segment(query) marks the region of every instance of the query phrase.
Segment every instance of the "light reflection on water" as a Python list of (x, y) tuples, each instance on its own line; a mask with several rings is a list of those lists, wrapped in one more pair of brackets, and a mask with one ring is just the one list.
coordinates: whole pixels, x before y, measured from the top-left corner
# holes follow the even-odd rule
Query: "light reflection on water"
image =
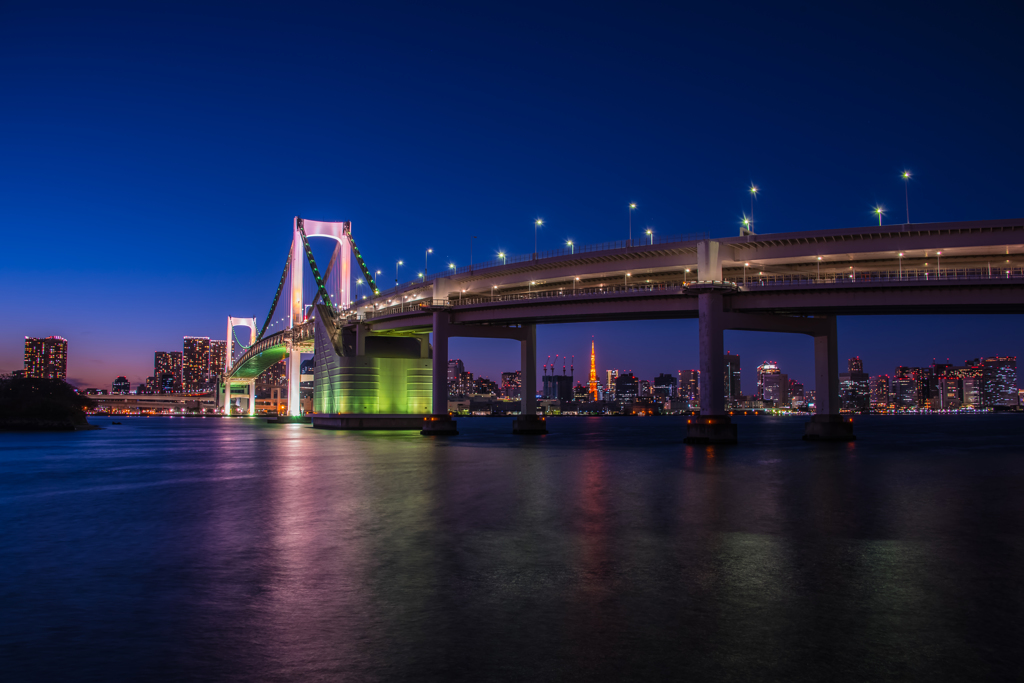
[(240, 419), (123, 419), (124, 425), (82, 434), (0, 435), (0, 649), (6, 680), (609, 680), (693, 677), (744, 680), (965, 680), (1019, 676), (1024, 626), (1020, 571), (1024, 557), (1024, 470), (1019, 443), (1024, 423), (1017, 416), (860, 418), (855, 444), (811, 444), (800, 441), (801, 420), (741, 418), (739, 446), (707, 448), (681, 445), (684, 421), (673, 418), (552, 418), (552, 435), (513, 438), (509, 419), (461, 419), (459, 438), (424, 438), (416, 434), (327, 432)]

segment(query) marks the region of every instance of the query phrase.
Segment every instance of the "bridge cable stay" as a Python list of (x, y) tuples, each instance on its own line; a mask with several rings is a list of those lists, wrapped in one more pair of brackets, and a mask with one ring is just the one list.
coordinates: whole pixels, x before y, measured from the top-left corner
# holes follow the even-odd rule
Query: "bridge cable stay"
[(307, 259), (311, 268), (318, 290), (318, 295), (329, 308), (334, 309), (329, 294), (326, 290), (323, 277), (321, 275), (314, 259), (308, 239), (305, 233), (303, 219), (299, 218), (297, 222), (298, 227), (298, 231), (301, 236)]
[[(339, 252), (336, 248), (332, 253), (332, 255), (324, 275), (324, 281), (328, 282), (331, 276), (338, 257)], [(311, 304), (315, 308), (316, 305), (320, 298), (320, 292), (318, 290)]]
[(248, 345), (243, 344), (237, 336), (235, 329), (232, 329), (232, 334), (234, 338), (235, 344), (243, 349), (243, 352), (251, 348), (255, 343)]
[(288, 256), (282, 274), (277, 291), (274, 298), (267, 317), (261, 329), (254, 342), (254, 344), (260, 341), (263, 337), (271, 322), (289, 273), (289, 269), (291, 265), (292, 251), (293, 250), (289, 249)]
[(371, 272), (366, 265), (350, 231), (347, 235), (358, 263), (365, 279), (375, 297), (380, 295), (380, 291), (376, 285)]

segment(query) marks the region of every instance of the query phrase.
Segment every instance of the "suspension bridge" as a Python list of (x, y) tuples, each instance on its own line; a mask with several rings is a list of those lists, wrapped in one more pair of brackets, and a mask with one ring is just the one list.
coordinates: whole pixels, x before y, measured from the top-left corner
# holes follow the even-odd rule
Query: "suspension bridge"
[[(227, 361), (218, 403), (230, 410), (232, 386), (249, 387), (251, 410), (255, 378), (273, 364), (287, 358), (288, 412), (300, 416), (299, 364), (303, 353), (315, 355), (312, 424), (322, 428), (416, 428), (427, 434), (457, 433), (455, 422), (447, 412), (448, 340), (453, 337), (504, 338), (520, 341), (523, 382), (521, 415), (513, 425), (517, 433), (545, 433), (545, 419), (536, 415), (536, 325), (596, 321), (694, 318), (699, 320), (701, 416), (690, 421), (687, 440), (710, 443), (736, 441), (736, 428), (725, 412), (724, 330), (778, 331), (809, 335), (814, 339), (816, 408), (805, 437), (840, 440), (853, 438), (851, 423), (839, 414), (839, 375), (836, 323), (837, 315), (944, 313), (1024, 313), (1024, 220), (915, 224), (795, 232), (710, 239), (707, 234), (674, 235), (589, 245), (501, 258), (429, 274), (382, 291), (356, 247), (349, 222), (328, 223), (295, 218), (290, 250), (267, 318), (260, 328), (252, 318), (229, 318)], [(323, 276), (310, 250), (310, 238), (331, 238), (337, 243)], [(303, 274), (307, 265), (317, 289), (308, 306), (303, 299)], [(370, 293), (356, 296), (351, 283), (357, 274)], [(274, 316), (287, 291), (286, 314)], [(248, 340), (241, 344), (237, 329), (247, 328)], [(267, 334), (276, 319), (284, 329)]]

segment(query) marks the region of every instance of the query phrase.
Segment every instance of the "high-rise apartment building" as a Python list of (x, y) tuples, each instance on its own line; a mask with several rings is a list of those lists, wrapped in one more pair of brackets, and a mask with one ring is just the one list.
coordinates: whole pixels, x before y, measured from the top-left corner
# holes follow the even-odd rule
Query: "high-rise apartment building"
[(154, 359), (154, 383), (158, 392), (162, 393), (173, 393), (181, 391), (182, 383), (182, 352), (155, 352)]
[(262, 385), (277, 386), (285, 383), (287, 375), (287, 360), (281, 360), (268, 368), (258, 376), (256, 381), (257, 385)]
[(67, 380), (67, 340), (56, 335), (44, 338), (25, 338), (24, 357), (24, 376), (37, 378)]
[(804, 387), (803, 383), (798, 382), (795, 380), (789, 380), (789, 394), (790, 404), (794, 406), (804, 405), (805, 400), (804, 391)]
[(224, 373), (226, 362), (227, 342), (220, 340), (210, 340), (210, 363), (209, 376), (208, 380), (210, 384), (218, 383), (220, 378)]
[(738, 404), (742, 397), (741, 380), (740, 355), (728, 354), (724, 354), (725, 382), (725, 397), (726, 405), (733, 405)]
[(447, 378), (448, 394), (449, 398), (455, 398), (465, 396), (464, 386), (465, 370), (464, 363), (459, 359), (449, 359), (447, 367)]
[(984, 358), (982, 369), (982, 402), (987, 407), (1000, 407), (1017, 406), (1016, 356), (999, 357)]
[(196, 392), (204, 389), (209, 377), (210, 359), (210, 339), (206, 337), (190, 337), (186, 336), (183, 343), (182, 380), (183, 392)]
[(777, 363), (773, 361), (764, 361), (757, 369), (757, 399), (766, 400), (764, 389), (765, 378), (770, 375), (776, 375), (781, 372)]

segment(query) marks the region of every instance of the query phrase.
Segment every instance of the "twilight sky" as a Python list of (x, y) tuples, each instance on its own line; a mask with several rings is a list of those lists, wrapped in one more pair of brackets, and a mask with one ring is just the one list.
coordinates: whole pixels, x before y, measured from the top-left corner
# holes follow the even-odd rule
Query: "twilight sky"
[[(184, 334), (223, 338), (227, 314), (265, 316), (290, 242), (292, 216), (349, 221), (364, 257), (387, 276), (399, 258), (416, 265), (430, 246), (436, 259), (468, 263), (470, 236), (476, 235), (475, 259), (532, 251), (533, 219), (543, 217), (540, 249), (626, 238), (628, 202), (638, 203), (633, 225), (663, 234), (706, 231), (713, 236), (735, 235), (754, 181), (762, 190), (755, 213), (760, 233), (868, 225), (876, 202), (887, 206), (891, 223), (904, 220), (902, 170), (911, 170), (910, 207), (912, 222), (1023, 217), (1021, 8), (1015, 5), (860, 4), (820, 7), (813, 4), (671, 3), (275, 3), (271, 5), (196, 3), (58, 3), (0, 2), (0, 321), (0, 372), (22, 367), (23, 336), (61, 335), (69, 339), (69, 379), (80, 386), (106, 386), (120, 373), (136, 384), (151, 373), (154, 350), (180, 350)], [(871, 374), (909, 365), (1021, 352), (1021, 316), (840, 317), (840, 356), (862, 355)], [(597, 341), (599, 369), (632, 370), (643, 378), (697, 366), (697, 321), (547, 326), (538, 329), (539, 355), (576, 354), (578, 377), (585, 377), (591, 335)], [(731, 332), (725, 346), (743, 357), (745, 393), (752, 393), (754, 367), (765, 358), (812, 385), (811, 339), (798, 336)], [(450, 349), (472, 372), (494, 378), (520, 363), (515, 342), (456, 339)]]

